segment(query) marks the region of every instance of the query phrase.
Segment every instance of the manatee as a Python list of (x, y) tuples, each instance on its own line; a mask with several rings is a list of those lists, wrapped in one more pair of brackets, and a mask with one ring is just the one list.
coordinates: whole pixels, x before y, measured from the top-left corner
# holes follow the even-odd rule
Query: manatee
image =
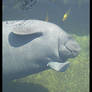
[(19, 20), (15, 21), (4, 21), (3, 24), (3, 77), (7, 79), (11, 80), (23, 77), (28, 75), (31, 74), (39, 73), (40, 72), (48, 69), (52, 69), (58, 72), (63, 72), (67, 70), (70, 64), (71, 63), (67, 60), (70, 58), (73, 58), (77, 56), (79, 54), (80, 48), (79, 44), (75, 41), (71, 35), (67, 33), (60, 27), (55, 24), (48, 22), (40, 20)]

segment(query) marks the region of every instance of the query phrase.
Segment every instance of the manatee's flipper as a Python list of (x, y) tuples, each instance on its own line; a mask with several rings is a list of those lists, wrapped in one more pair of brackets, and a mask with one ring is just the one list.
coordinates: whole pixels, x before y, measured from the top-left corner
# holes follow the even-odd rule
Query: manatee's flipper
[(21, 35), (28, 35), (36, 33), (42, 33), (47, 29), (43, 27), (43, 24), (42, 26), (40, 21), (38, 21), (38, 22), (34, 20), (25, 20), (27, 21), (22, 21), (17, 23), (14, 25), (13, 26), (12, 31), (14, 34)]
[(66, 61), (68, 62), (63, 63), (55, 62), (50, 62), (46, 65), (53, 69), (60, 72), (65, 72), (63, 71), (67, 70), (68, 66), (69, 68), (70, 62)]

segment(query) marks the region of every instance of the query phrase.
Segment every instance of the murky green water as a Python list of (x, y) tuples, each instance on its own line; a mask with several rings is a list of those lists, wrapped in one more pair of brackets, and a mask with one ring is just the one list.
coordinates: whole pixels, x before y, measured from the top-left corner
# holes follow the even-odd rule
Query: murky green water
[[(23, 11), (18, 6), (14, 7), (15, 3), (13, 1), (15, 0), (6, 0), (8, 1), (2, 0), (4, 1), (3, 12), (3, 21), (8, 20), (13, 20), (32, 19), (38, 19), (45, 20), (47, 14), (48, 12), (48, 21), (56, 24), (63, 28), (66, 31), (72, 35), (77, 41), (80, 45), (81, 46), (81, 50), (80, 54), (76, 58), (70, 59), (69, 59), (72, 63), (71, 67), (65, 72), (64, 73), (60, 73), (53, 70), (50, 70), (44, 71), (40, 73), (28, 76), (24, 78), (14, 81), (11, 83), (9, 88), (4, 89), (5, 91), (6, 92), (44, 92), (89, 92), (89, 52), (89, 12), (89, 0), (87, 1), (85, 0), (85, 3), (81, 0), (77, 2), (73, 3), (72, 0), (68, 3), (63, 3), (59, 0), (47, 0), (41, 1), (43, 0), (38, 0), (38, 3), (31, 8), (31, 9)], [(64, 22), (62, 20), (64, 14), (70, 7), (71, 9), (70, 14)], [(64, 2), (68, 2), (69, 1), (65, 0)], [(10, 6), (11, 4), (11, 8)]]

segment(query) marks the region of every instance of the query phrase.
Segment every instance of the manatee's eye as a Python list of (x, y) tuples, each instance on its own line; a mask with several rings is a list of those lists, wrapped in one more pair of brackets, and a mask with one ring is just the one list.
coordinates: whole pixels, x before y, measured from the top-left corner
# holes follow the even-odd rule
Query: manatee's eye
[(66, 41), (65, 40), (64, 45), (67, 45), (65, 44), (71, 40), (74, 40), (72, 36), (70, 35), (68, 35)]

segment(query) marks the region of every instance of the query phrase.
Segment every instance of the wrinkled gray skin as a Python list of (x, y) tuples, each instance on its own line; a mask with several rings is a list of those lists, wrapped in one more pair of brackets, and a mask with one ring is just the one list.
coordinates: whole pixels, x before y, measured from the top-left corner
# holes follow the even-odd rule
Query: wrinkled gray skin
[[(25, 20), (22, 20), (18, 21), (8, 21), (3, 22), (3, 77), (11, 80), (14, 79), (26, 76), (30, 74), (38, 73), (39, 72), (51, 68), (47, 65), (53, 65), (53, 62), (57, 62), (62, 63), (62, 64), (66, 62), (68, 58), (72, 58), (78, 55), (80, 48), (76, 41), (68, 34), (61, 29), (61, 28), (56, 25), (51, 23), (38, 20), (29, 20), (23, 21)], [(55, 63), (55, 65), (57, 65), (59, 64)], [(48, 63), (52, 62), (51, 64)]]

